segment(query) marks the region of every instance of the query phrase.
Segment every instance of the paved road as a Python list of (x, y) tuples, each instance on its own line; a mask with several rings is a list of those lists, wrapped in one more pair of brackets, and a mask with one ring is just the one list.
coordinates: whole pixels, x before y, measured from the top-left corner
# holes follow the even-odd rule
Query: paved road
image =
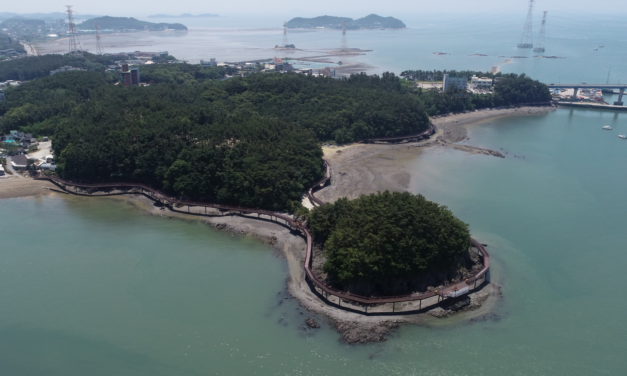
[(27, 44), (27, 43), (22, 42), (21, 44), (23, 45), (27, 53), (27, 55), (36, 56), (37, 56), (37, 52), (36, 51), (32, 46)]
[(12, 172), (12, 174), (19, 177), (19, 178), (24, 179), (24, 177), (16, 172), (13, 168), (11, 164), (11, 157), (9, 156), (7, 156), (6, 161), (7, 159), (7, 163), (6, 166), (8, 170)]

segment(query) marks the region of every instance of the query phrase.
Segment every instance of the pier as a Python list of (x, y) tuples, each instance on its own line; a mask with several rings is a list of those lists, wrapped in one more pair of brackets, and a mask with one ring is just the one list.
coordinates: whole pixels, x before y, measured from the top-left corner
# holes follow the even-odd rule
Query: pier
[(560, 89), (564, 88), (569, 89), (574, 89), (574, 92), (572, 98), (576, 100), (578, 89), (619, 89), (619, 96), (618, 101), (614, 101), (614, 106), (623, 106), (622, 100), (627, 84), (591, 84), (584, 83), (580, 84), (549, 84), (547, 85), (549, 89)]

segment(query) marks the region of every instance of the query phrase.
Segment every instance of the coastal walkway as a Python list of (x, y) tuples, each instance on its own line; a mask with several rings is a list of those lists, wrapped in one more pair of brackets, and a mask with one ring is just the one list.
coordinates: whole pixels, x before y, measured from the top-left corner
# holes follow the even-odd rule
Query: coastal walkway
[[(464, 295), (483, 286), (484, 282), (489, 282), (490, 258), (483, 245), (472, 238), (470, 250), (479, 256), (483, 264), (482, 269), (470, 277), (437, 290), (417, 294), (377, 297), (362, 296), (338, 290), (327, 285), (314, 274), (311, 268), (313, 259), (313, 238), (310, 231), (305, 224), (289, 215), (266, 210), (214, 203), (183, 200), (175, 198), (149, 186), (138, 183), (84, 183), (65, 180), (52, 175), (38, 175), (35, 180), (49, 180), (64, 191), (78, 195), (93, 197), (126, 194), (142, 194), (176, 212), (210, 216), (208, 208), (220, 210), (220, 214), (231, 213), (247, 217), (256, 214), (258, 218), (266, 217), (270, 220), (302, 233), (306, 240), (306, 252), (304, 266), (306, 278), (314, 292), (329, 304), (353, 311), (376, 315), (381, 314), (416, 312), (438, 304), (442, 301)], [(325, 160), (326, 175), (314, 183), (307, 192), (309, 199), (318, 206), (327, 204), (314, 196), (315, 192), (331, 181), (331, 168)], [(433, 126), (421, 134), (436, 132)], [(192, 208), (200, 208), (195, 210), (192, 213)]]

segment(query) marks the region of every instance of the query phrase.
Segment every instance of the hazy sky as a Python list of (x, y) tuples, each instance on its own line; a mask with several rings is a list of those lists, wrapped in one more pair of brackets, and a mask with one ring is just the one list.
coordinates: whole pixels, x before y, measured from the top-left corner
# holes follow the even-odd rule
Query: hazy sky
[[(268, 1), (248, 0), (214, 1), (182, 0), (108, 0), (104, 1), (84, 0), (72, 0), (60, 2), (52, 0), (30, 0), (10, 1), (3, 1), (0, 11), (22, 13), (64, 11), (66, 3), (72, 4), (77, 12), (84, 14), (94, 14), (141, 17), (157, 13), (175, 14), (186, 13), (216, 13), (228, 16), (235, 16), (239, 14), (268, 14), (294, 16), (334, 15), (339, 16), (359, 17), (372, 13), (376, 13), (383, 16), (392, 16), (400, 18), (408, 13), (414, 15), (426, 12), (507, 13), (523, 13), (523, 18), (527, 7), (528, 0), (483, 0), (395, 1), (354, 0), (350, 1), (327, 0), (305, 1), (281, 0)], [(536, 0), (537, 11), (547, 10), (554, 14), (561, 11), (569, 13), (627, 13), (627, 0)]]

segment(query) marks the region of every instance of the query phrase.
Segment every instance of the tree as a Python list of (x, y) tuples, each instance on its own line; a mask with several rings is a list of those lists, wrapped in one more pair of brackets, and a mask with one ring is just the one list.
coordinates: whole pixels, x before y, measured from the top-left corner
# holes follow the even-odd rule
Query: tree
[(445, 207), (429, 201), (421, 195), (415, 195), (408, 193), (387, 192), (362, 196), (354, 200), (341, 199), (334, 203), (314, 208), (310, 214), (310, 227), (317, 243), (324, 244), (324, 250), (327, 260), (323, 270), (336, 277), (343, 283), (366, 281), (372, 282), (391, 277), (419, 276), (431, 272), (446, 270), (456, 265), (461, 255), (468, 251), (470, 240), (468, 225), (458, 219)]

